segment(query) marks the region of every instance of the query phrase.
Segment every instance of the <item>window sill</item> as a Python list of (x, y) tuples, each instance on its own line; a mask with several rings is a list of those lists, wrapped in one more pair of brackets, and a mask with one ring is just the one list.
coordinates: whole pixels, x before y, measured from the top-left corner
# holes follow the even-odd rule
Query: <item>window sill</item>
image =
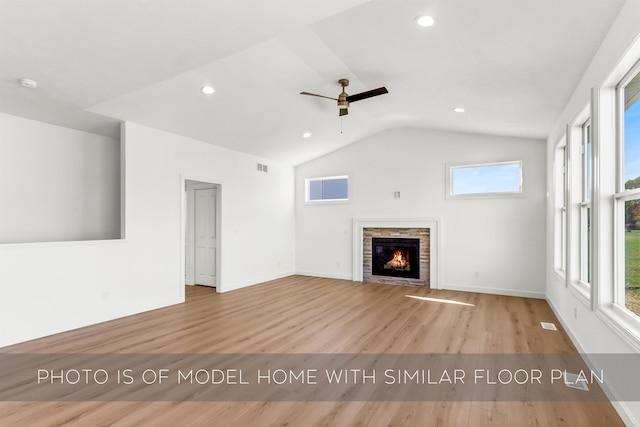
[(558, 269), (557, 268), (553, 270), (557, 278), (561, 280), (565, 285), (566, 287), (566, 273), (564, 270)]
[(570, 289), (572, 293), (579, 300), (586, 306), (591, 310), (592, 309), (591, 300), (591, 290), (590, 285), (582, 281), (578, 281), (571, 284)]
[(595, 313), (622, 338), (626, 342), (636, 351), (640, 353), (640, 320), (625, 310), (615, 305), (607, 305), (599, 308)]
[(305, 201), (304, 204), (307, 205), (340, 205), (351, 204), (351, 200), (347, 199), (338, 199), (336, 200), (323, 200)]
[(523, 192), (516, 193), (487, 193), (465, 194), (456, 195), (448, 194), (446, 196), (446, 200), (452, 201), (453, 200), (467, 200), (490, 199), (527, 198), (527, 195)]

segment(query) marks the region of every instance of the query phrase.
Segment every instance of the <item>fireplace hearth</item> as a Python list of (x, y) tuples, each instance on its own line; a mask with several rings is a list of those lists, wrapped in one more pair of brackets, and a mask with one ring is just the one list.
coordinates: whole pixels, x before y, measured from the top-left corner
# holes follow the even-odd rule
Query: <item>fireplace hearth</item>
[(387, 276), (414, 279), (420, 279), (420, 268), (419, 264), (420, 246), (420, 238), (387, 238), (375, 237), (371, 239), (372, 245), (372, 274), (379, 276)]

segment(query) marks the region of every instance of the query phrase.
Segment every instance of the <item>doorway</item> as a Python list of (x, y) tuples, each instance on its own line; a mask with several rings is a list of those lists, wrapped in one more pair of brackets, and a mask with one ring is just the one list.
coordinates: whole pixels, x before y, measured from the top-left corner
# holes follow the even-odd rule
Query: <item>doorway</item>
[(219, 219), (219, 185), (201, 181), (185, 180), (186, 208), (185, 235), (185, 284), (192, 285), (202, 285), (217, 288), (218, 283)]

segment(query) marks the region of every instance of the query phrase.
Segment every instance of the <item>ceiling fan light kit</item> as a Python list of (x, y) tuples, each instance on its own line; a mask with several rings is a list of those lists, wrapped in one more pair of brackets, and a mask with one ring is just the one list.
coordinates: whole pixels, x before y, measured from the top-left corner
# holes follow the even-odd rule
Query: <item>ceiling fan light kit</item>
[(388, 93), (387, 87), (383, 87), (352, 95), (348, 95), (344, 89), (350, 84), (348, 79), (341, 79), (337, 82), (342, 86), (342, 91), (338, 96), (338, 98), (334, 98), (302, 91), (300, 94), (330, 99), (337, 101), (337, 105), (339, 109), (339, 116), (343, 116), (348, 114), (348, 110), (350, 103)]

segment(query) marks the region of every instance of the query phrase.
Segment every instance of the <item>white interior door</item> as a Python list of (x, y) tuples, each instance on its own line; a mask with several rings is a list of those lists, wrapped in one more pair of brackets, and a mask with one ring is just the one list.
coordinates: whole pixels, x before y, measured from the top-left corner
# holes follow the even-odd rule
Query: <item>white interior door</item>
[(216, 253), (217, 247), (216, 224), (216, 189), (211, 188), (207, 189), (195, 189), (195, 234), (195, 283), (201, 285), (212, 286), (216, 286)]

